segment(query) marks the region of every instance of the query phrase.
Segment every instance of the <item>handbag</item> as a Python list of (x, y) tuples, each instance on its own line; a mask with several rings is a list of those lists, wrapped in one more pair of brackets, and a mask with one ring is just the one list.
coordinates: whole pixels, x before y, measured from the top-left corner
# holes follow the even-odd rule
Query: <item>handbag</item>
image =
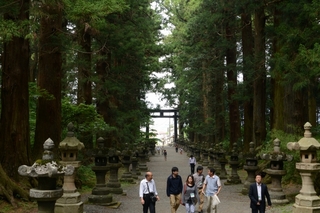
[(157, 200), (157, 198), (154, 193), (150, 193), (149, 189), (148, 182), (146, 182), (148, 191), (149, 192), (150, 198), (152, 202), (156, 202)]
[(212, 196), (212, 205), (215, 206), (219, 204), (220, 202), (220, 201), (217, 195), (216, 194)]

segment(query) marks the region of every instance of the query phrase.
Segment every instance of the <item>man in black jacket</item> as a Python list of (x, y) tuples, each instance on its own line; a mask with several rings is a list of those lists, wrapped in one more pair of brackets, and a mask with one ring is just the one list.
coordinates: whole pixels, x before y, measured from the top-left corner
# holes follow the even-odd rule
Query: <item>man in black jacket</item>
[(168, 177), (167, 182), (166, 192), (168, 197), (170, 197), (171, 213), (176, 213), (177, 210), (180, 204), (181, 199), (181, 195), (183, 187), (181, 176), (178, 173), (178, 169), (177, 167), (173, 167), (172, 170), (172, 174)]
[(256, 182), (250, 185), (249, 195), (250, 201), (251, 199), (250, 206), (251, 210), (252, 208), (252, 213), (265, 213), (266, 205), (266, 200), (265, 200), (267, 197), (268, 208), (270, 208), (272, 204), (271, 203), (270, 197), (267, 186), (266, 184), (261, 183), (262, 178), (261, 174), (257, 174), (255, 178)]

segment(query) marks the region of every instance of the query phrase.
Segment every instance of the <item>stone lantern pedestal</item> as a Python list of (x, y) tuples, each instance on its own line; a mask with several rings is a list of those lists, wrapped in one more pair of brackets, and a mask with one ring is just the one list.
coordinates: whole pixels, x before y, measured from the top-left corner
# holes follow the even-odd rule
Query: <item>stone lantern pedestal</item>
[(30, 167), (23, 165), (18, 168), (18, 173), (23, 176), (34, 177), (38, 179), (38, 184), (37, 188), (32, 188), (29, 193), (30, 197), (36, 200), (38, 205), (38, 213), (54, 213), (56, 200), (60, 198), (63, 194), (62, 188), (57, 188), (56, 185), (57, 177), (64, 175), (70, 175), (74, 172), (74, 168), (69, 165), (64, 166), (56, 163), (53, 159), (53, 153), (54, 143), (50, 138), (44, 142), (44, 151), (43, 155), (42, 160), (39, 160)]
[(214, 160), (213, 149), (211, 148), (209, 148), (208, 153), (208, 160), (209, 158), (208, 168), (215, 168), (214, 165)]
[(237, 143), (234, 143), (233, 146), (232, 155), (231, 153), (229, 164), (231, 168), (231, 174), (229, 178), (225, 183), (227, 185), (236, 184), (240, 184), (241, 182), (241, 180), (237, 172), (239, 165), (238, 151), (237, 147)]
[(242, 194), (247, 195), (248, 195), (250, 186), (253, 183), (255, 183), (255, 175), (256, 171), (260, 168), (256, 165), (258, 165), (258, 161), (256, 158), (256, 153), (254, 149), (254, 143), (252, 142), (250, 142), (249, 147), (250, 147), (249, 152), (250, 152), (248, 157), (246, 159), (246, 163), (243, 168), (247, 171), (247, 177), (245, 181), (244, 186), (242, 190)]
[(225, 151), (223, 150), (222, 143), (220, 143), (219, 146), (219, 150), (218, 157), (221, 167), (219, 178), (222, 179), (227, 179), (227, 172), (225, 167), (228, 162), (228, 160), (227, 160), (225, 155)]
[(203, 157), (202, 166), (205, 166), (203, 167), (208, 166), (209, 163), (208, 158), (208, 151), (207, 150), (203, 150), (202, 154), (203, 152)]
[(123, 193), (123, 189), (121, 188), (121, 184), (118, 179), (118, 172), (119, 168), (123, 165), (120, 162), (119, 155), (120, 153), (114, 149), (110, 149), (109, 152), (109, 165), (108, 163), (110, 170), (110, 178), (108, 184), (107, 182), (107, 187), (110, 191), (112, 193), (117, 194), (121, 194)]
[(134, 179), (138, 179), (138, 173), (137, 171), (138, 161), (137, 157), (133, 156), (131, 159), (132, 165), (131, 163), (132, 167), (131, 172), (133, 180)]
[(286, 172), (283, 168), (283, 162), (285, 161), (289, 161), (293, 160), (291, 155), (287, 155), (284, 153), (280, 151), (280, 141), (277, 137), (274, 141), (274, 150), (269, 154), (263, 154), (261, 155), (261, 159), (269, 160), (270, 162), (270, 168), (265, 170), (264, 171), (270, 176), (272, 180), (272, 184), (269, 190), (271, 200), (272, 204), (284, 204), (289, 203), (289, 201), (286, 197), (283, 191), (281, 183), (282, 178), (286, 173)]
[[(83, 213), (83, 203), (81, 200), (81, 195), (78, 191), (75, 185), (75, 178), (76, 174), (74, 172), (73, 175), (68, 175), (64, 176), (63, 190), (64, 192), (62, 197), (58, 199), (55, 205), (55, 213)], [(74, 135), (73, 131), (74, 127), (72, 123), (68, 123), (68, 131), (67, 136), (64, 140), (60, 142), (59, 147), (61, 154), (61, 159), (63, 159), (59, 162), (63, 165), (71, 165), (76, 169), (80, 167), (81, 163), (75, 159), (77, 158), (78, 151), (84, 148), (84, 146)]]
[(320, 171), (320, 163), (317, 163), (317, 155), (316, 151), (320, 148), (320, 145), (318, 141), (312, 137), (310, 130), (312, 126), (308, 121), (304, 126), (305, 131), (304, 133), (304, 137), (297, 142), (289, 142), (286, 147), (290, 150), (300, 150), (300, 156), (301, 162), (296, 163), (296, 168), (300, 173), (302, 180), (302, 187), (299, 194), (295, 198), (295, 202), (293, 206), (293, 213), (316, 213), (320, 212), (320, 199), (317, 195), (313, 183), (312, 176), (316, 173)]
[(124, 166), (124, 170), (125, 170), (120, 179), (120, 181), (125, 182), (131, 183), (135, 183), (134, 178), (133, 180), (132, 174), (129, 169), (129, 168), (131, 164), (131, 158), (132, 152), (127, 149), (122, 152), (122, 161), (121, 161)]
[(148, 150), (143, 147), (140, 147), (139, 150), (139, 171), (145, 172), (148, 171), (147, 162), (147, 158), (146, 160), (147, 156)]
[(106, 185), (106, 174), (108, 170), (109, 172), (109, 168), (107, 165), (107, 157), (106, 150), (104, 147), (104, 140), (101, 136), (97, 141), (98, 147), (96, 150), (95, 159), (95, 166), (92, 166), (92, 170), (95, 172), (96, 178), (96, 184), (92, 191), (92, 193), (88, 198), (89, 202), (100, 205), (107, 206), (114, 206), (118, 205), (118, 202), (114, 202), (111, 194)]

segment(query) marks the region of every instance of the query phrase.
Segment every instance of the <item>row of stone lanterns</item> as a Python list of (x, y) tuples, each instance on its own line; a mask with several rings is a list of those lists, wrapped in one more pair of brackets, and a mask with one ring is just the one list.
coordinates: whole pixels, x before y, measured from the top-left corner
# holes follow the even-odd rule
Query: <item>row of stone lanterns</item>
[[(19, 175), (39, 178), (37, 188), (30, 190), (30, 197), (35, 199), (38, 204), (38, 212), (43, 213), (67, 213), (72, 212), (83, 213), (83, 203), (81, 200), (81, 196), (75, 185), (75, 177), (77, 168), (82, 164), (77, 160), (78, 152), (85, 147), (74, 135), (73, 129), (74, 127), (71, 122), (68, 126), (68, 130), (66, 138), (58, 144), (61, 155), (61, 161), (55, 163), (53, 154), (54, 142), (49, 138), (44, 144), (44, 151), (42, 160), (38, 160), (30, 167), (23, 165), (18, 168)], [(93, 188), (92, 193), (89, 197), (89, 202), (100, 205), (110, 206), (111, 205), (115, 208), (122, 203), (113, 200), (111, 193), (116, 194), (123, 194), (123, 190), (119, 181), (118, 172), (119, 168), (124, 165), (125, 171), (120, 180), (126, 182), (135, 183), (134, 178), (137, 179), (141, 173), (140, 171), (147, 171), (146, 160), (146, 156), (148, 150), (141, 148), (134, 154), (127, 148), (121, 153), (112, 148), (108, 150), (104, 147), (104, 139), (100, 137), (97, 141), (97, 147), (94, 154), (95, 160), (95, 164), (92, 168), (96, 175), (96, 186)], [(64, 177), (63, 188), (56, 187), (56, 182), (59, 175)], [(104, 180), (108, 170), (110, 173), (110, 178), (108, 183)], [(132, 170), (135, 176), (128, 170), (132, 159)], [(138, 157), (142, 164), (138, 166)], [(122, 161), (120, 160), (119, 156), (123, 156)]]

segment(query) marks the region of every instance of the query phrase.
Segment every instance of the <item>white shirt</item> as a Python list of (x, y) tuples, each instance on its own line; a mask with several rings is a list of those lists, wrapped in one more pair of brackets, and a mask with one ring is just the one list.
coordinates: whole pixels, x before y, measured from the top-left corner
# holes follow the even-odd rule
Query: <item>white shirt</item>
[(193, 158), (189, 158), (189, 163), (191, 164), (193, 164), (191, 163), (196, 164), (196, 160), (194, 156)]
[[(141, 180), (140, 184), (139, 193), (139, 197), (142, 198), (143, 196), (143, 194), (149, 194), (149, 192), (150, 190), (150, 193), (154, 193), (157, 196), (158, 195), (156, 187), (155, 182), (153, 179), (150, 181), (147, 181), (146, 178), (142, 180)], [(148, 182), (149, 190), (149, 191), (148, 192), (147, 182)]]
[(257, 184), (258, 200), (261, 201), (262, 200), (261, 195), (261, 183), (259, 184)]

